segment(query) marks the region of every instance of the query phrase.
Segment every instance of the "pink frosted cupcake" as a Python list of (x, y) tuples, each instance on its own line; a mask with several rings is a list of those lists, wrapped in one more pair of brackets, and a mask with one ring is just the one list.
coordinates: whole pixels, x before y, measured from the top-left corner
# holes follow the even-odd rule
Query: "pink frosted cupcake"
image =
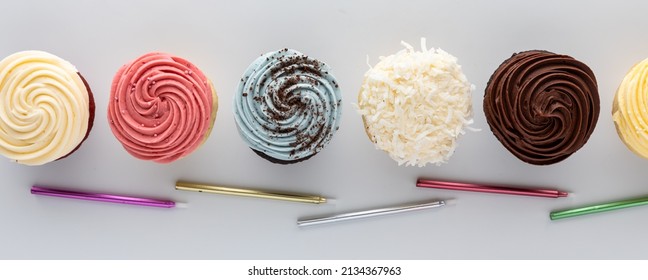
[(169, 163), (188, 155), (194, 151), (209, 137), (216, 115), (218, 105), (216, 93), (211, 83), (199, 69), (187, 60), (165, 53), (148, 53), (121, 67), (116, 74), (112, 82), (108, 112), (108, 120), (113, 133), (127, 151), (136, 158), (163, 163)]

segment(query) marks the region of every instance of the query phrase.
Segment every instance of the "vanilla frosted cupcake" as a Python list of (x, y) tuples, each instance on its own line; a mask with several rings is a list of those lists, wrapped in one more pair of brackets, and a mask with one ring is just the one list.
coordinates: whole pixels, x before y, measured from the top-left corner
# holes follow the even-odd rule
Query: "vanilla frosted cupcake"
[(399, 164), (423, 166), (430, 163), (439, 165), (446, 162), (454, 152), (457, 145), (457, 140), (467, 126), (473, 123), (472, 116), (471, 93), (474, 88), (465, 77), (456, 58), (440, 49), (427, 49), (424, 37), (421, 41), (422, 51), (416, 51), (409, 45), (403, 42), (405, 49), (386, 57), (381, 57), (379, 62), (365, 73), (364, 80), (358, 98), (359, 112), (362, 116), (367, 134), (377, 148), (386, 152)]
[(218, 105), (216, 92), (208, 79), (196, 66), (184, 59), (169, 54), (156, 52), (143, 55), (120, 68), (113, 79), (108, 110), (108, 118), (111, 130), (127, 152), (137, 158), (162, 163), (169, 163), (188, 155), (194, 151), (209, 137), (216, 115)]
[(88, 85), (72, 64), (52, 54), (41, 51), (22, 51), (11, 55), (0, 61), (0, 154), (19, 163), (27, 165), (42, 165), (66, 157), (75, 151), (88, 136), (93, 124), (95, 107), (92, 93)]
[(339, 87), (328, 66), (322, 62), (291, 49), (284, 49), (277, 51), (269, 52), (256, 59), (246, 70), (239, 84), (234, 100), (234, 113), (240, 135), (250, 148), (260, 156), (274, 163), (287, 164), (303, 161), (317, 154), (328, 144), (339, 127), (341, 108), (341, 95)]

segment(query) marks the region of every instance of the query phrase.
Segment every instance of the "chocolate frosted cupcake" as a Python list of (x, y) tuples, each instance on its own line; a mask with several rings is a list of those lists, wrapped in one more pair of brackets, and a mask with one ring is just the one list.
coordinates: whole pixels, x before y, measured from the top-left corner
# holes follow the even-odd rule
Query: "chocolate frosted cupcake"
[(239, 84), (234, 100), (234, 113), (240, 135), (253, 151), (264, 158), (274, 163), (287, 164), (303, 161), (320, 152), (329, 142), (338, 128), (341, 111), (341, 96), (339, 87), (328, 66), (322, 62), (291, 49), (282, 50), (266, 53), (255, 60), (246, 70)]
[(547, 165), (562, 161), (581, 148), (588, 140), (596, 125), (600, 110), (598, 90), (594, 74), (587, 65), (569, 56), (536, 50), (517, 53), (502, 63), (489, 80), (485, 93), (483, 105), (488, 124), (496, 137), (510, 152), (521, 160), (534, 165)]
[(27, 165), (42, 165), (71, 155), (89, 135), (94, 121), (95, 106), (92, 93), (87, 83), (72, 64), (52, 54), (41, 51), (22, 51), (11, 55), (0, 61), (0, 121), (0, 154), (16, 162)]

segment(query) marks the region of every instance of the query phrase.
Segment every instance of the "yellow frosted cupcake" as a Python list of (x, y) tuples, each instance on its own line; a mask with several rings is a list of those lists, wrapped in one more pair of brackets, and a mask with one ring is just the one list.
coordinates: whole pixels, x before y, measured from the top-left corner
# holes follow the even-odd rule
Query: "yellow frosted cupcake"
[(648, 158), (648, 58), (633, 66), (623, 79), (616, 93), (613, 103), (612, 115), (618, 135), (628, 148), (636, 154), (644, 158)]

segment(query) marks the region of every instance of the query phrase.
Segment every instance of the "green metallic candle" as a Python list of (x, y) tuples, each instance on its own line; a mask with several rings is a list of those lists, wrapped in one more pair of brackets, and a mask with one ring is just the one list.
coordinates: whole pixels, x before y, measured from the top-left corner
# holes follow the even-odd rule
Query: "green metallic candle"
[(615, 210), (631, 207), (646, 205), (648, 205), (648, 197), (643, 197), (641, 198), (631, 199), (614, 202), (605, 203), (601, 204), (566, 210), (560, 211), (555, 211), (550, 213), (550, 219), (554, 220), (590, 214)]

